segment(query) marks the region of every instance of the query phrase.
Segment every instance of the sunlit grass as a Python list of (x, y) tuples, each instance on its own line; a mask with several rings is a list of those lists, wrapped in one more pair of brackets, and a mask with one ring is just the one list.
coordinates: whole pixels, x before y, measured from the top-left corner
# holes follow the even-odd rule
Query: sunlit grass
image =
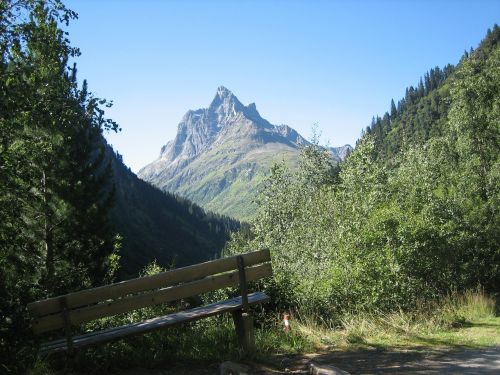
[[(291, 332), (284, 332), (280, 314), (274, 313), (257, 317), (255, 333), (256, 345), (255, 359), (264, 361), (275, 356), (330, 351), (334, 350), (379, 349), (396, 350), (405, 349), (420, 350), (464, 348), (478, 348), (500, 344), (500, 317), (495, 317), (495, 301), (478, 289), (460, 294), (454, 293), (440, 301), (411, 312), (395, 311), (388, 313), (368, 313), (344, 316), (337, 324), (329, 323), (324, 317), (300, 316), (296, 314), (291, 317)], [(202, 320), (182, 326), (167, 329), (83, 351), (75, 359), (74, 366), (84, 372), (115, 371), (131, 367), (152, 368), (162, 368), (172, 363), (217, 362), (242, 359), (242, 354), (239, 350), (232, 320), (230, 314)], [(61, 369), (61, 364), (39, 361), (31, 375), (70, 373), (67, 368)]]
[(317, 319), (303, 319), (297, 326), (304, 336), (314, 343), (318, 349), (354, 349), (359, 347), (394, 348), (404, 347), (409, 348), (427, 347), (438, 348), (469, 347), (480, 347), (500, 344), (500, 317), (495, 317), (495, 301), (481, 290), (472, 290), (461, 294), (453, 293), (439, 302), (412, 312), (398, 311), (387, 313), (367, 313), (343, 316), (339, 326), (317, 325)]

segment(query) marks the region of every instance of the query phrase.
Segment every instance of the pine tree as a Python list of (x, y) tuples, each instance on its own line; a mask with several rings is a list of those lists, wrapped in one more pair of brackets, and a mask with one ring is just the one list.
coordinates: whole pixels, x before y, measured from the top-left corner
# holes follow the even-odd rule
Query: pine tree
[(391, 106), (390, 112), (390, 116), (392, 120), (396, 117), (397, 113), (397, 109), (393, 99), (391, 99), (391, 101), (390, 108)]
[(86, 84), (79, 90), (76, 79), (76, 68), (67, 68), (68, 59), (78, 56), (78, 50), (70, 46), (65, 34), (58, 26), (77, 16), (56, 0), (51, 1), (33, 0), (19, 1), (9, 0), (0, 3), (0, 103), (0, 329), (0, 356), (13, 371), (21, 371), (28, 361), (30, 351), (23, 347), (30, 338), (25, 307), (29, 301), (101, 283), (108, 271), (108, 260), (114, 249), (114, 234), (109, 223), (108, 212), (113, 200), (113, 187), (110, 180), (110, 169), (104, 155), (102, 131), (106, 129), (116, 130), (117, 125), (104, 117), (103, 107), (107, 103), (87, 93)]

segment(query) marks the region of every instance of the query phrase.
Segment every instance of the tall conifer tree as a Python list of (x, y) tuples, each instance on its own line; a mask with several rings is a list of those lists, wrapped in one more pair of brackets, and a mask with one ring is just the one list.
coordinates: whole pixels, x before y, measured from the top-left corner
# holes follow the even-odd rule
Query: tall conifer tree
[(9, 0), (0, 2), (0, 287), (0, 357), (10, 371), (20, 371), (29, 357), (21, 349), (30, 338), (25, 308), (26, 302), (100, 283), (108, 272), (108, 260), (113, 251), (114, 235), (108, 219), (108, 211), (112, 203), (113, 190), (108, 163), (104, 156), (103, 129), (117, 130), (117, 125), (104, 117), (103, 107), (107, 102), (96, 98), (87, 92), (86, 84), (80, 89), (76, 82), (76, 67), (68, 68), (68, 60), (79, 55), (79, 51), (71, 46), (61, 25), (76, 17), (75, 13), (65, 8), (59, 0)]

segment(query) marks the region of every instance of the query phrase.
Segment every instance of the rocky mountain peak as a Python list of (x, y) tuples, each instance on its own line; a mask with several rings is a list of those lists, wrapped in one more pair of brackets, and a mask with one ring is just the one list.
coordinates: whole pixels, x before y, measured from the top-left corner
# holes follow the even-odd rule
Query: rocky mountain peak
[(260, 128), (270, 128), (272, 125), (262, 118), (257, 110), (255, 103), (251, 103), (245, 107), (239, 100), (230, 90), (223, 86), (220, 86), (217, 90), (216, 94), (210, 105), (206, 110), (207, 115), (210, 119), (212, 124), (215, 128), (220, 129), (229, 126), (233, 127), (236, 124), (240, 124), (246, 121), (251, 121)]
[[(254, 211), (253, 196), (259, 189), (259, 184), (274, 161), (287, 160), (292, 165), (296, 164), (301, 148), (309, 143), (297, 131), (286, 125), (274, 125), (261, 117), (254, 102), (244, 106), (233, 93), (224, 86), (219, 86), (209, 107), (187, 112), (179, 124), (176, 138), (162, 147), (160, 157), (139, 171), (139, 177), (155, 185), (161, 189), (174, 192), (188, 197), (196, 202), (216, 211), (241, 217), (251, 216)], [(349, 151), (343, 146), (340, 150), (332, 149), (332, 156), (338, 161)]]
[(243, 105), (232, 92), (223, 86), (220, 86), (217, 90), (216, 94), (210, 105), (208, 109), (217, 112), (221, 112), (221, 109), (226, 112), (228, 109), (232, 109), (241, 111), (244, 107)]
[(221, 85), (221, 86), (218, 87), (216, 96), (217, 95), (222, 98), (227, 97), (235, 96), (234, 95), (230, 90), (225, 87)]

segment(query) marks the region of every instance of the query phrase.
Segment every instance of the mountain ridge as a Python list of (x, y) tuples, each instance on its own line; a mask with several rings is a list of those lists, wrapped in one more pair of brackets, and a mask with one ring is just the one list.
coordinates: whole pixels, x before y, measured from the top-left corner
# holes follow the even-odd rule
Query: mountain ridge
[[(188, 198), (210, 210), (241, 219), (250, 219), (255, 211), (255, 207), (252, 202), (264, 177), (273, 163), (282, 160), (291, 165), (297, 164), (299, 149), (309, 144), (296, 130), (284, 124), (274, 125), (262, 117), (258, 111), (255, 103), (243, 105), (234, 94), (224, 86), (220, 86), (210, 104), (207, 108), (187, 111), (179, 124), (175, 138), (162, 147), (159, 158), (142, 168), (137, 174), (140, 178), (165, 191), (175, 192)], [(331, 148), (332, 158), (339, 162), (353, 148), (348, 145), (337, 148)]]

